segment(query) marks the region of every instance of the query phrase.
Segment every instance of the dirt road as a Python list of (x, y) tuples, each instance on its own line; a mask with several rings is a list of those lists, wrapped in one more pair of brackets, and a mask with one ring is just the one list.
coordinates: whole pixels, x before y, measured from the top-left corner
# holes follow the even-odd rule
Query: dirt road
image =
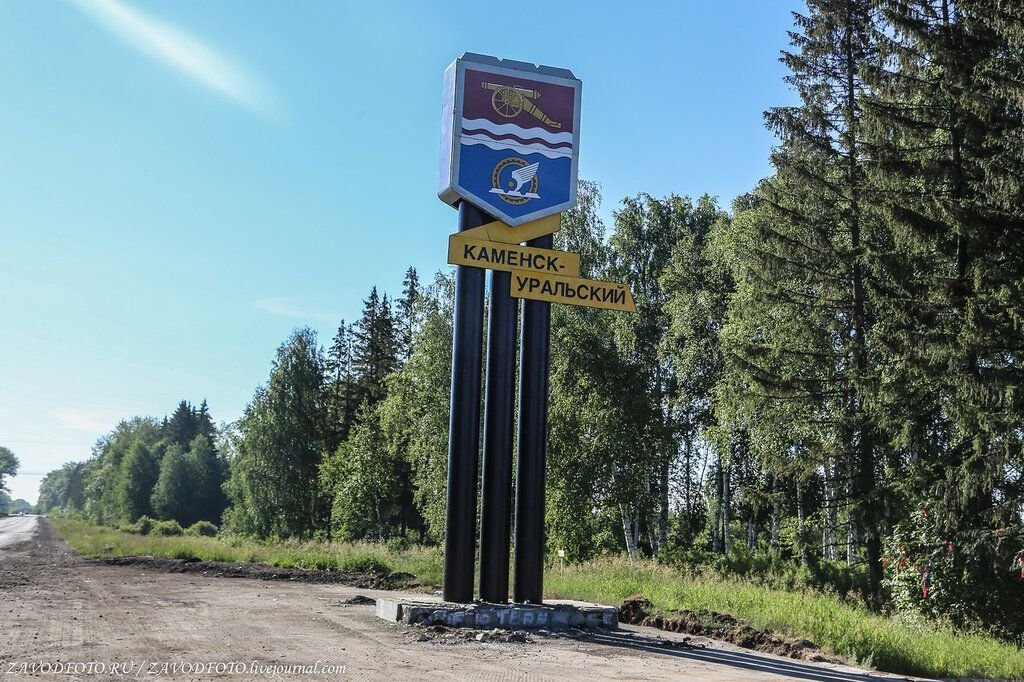
[[(532, 636), (530, 643), (483, 643), (468, 639), (446, 639), (426, 630), (388, 624), (375, 618), (373, 605), (344, 605), (342, 601), (360, 594), (372, 598), (386, 593), (346, 587), (154, 572), (136, 567), (109, 566), (83, 560), (71, 551), (45, 518), (38, 521), (27, 540), (24, 534), (0, 551), (0, 679), (115, 679), (119, 677), (185, 679), (374, 679), (387, 680), (436, 679), (553, 680), (578, 679), (676, 680), (686, 678), (713, 680), (795, 679), (855, 682), (881, 677), (834, 665), (805, 663), (752, 652), (709, 640), (690, 638), (640, 627), (624, 626), (619, 632), (576, 637)], [(302, 667), (274, 673), (273, 665)]]

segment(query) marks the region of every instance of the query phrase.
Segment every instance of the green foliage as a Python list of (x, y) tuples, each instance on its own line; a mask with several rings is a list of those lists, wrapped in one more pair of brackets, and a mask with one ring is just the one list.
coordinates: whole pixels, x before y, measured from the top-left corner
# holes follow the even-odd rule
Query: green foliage
[(941, 626), (908, 623), (873, 613), (864, 608), (812, 590), (774, 590), (737, 578), (723, 577), (712, 572), (684, 572), (651, 562), (608, 559), (548, 570), (545, 579), (545, 598), (572, 599), (616, 605), (629, 595), (640, 594), (651, 600), (656, 607), (666, 612), (675, 609), (710, 610), (742, 618), (753, 627), (809, 639), (827, 651), (885, 672), (939, 677), (1018, 678), (1024, 675), (1024, 651), (985, 636), (957, 634)]
[(402, 489), (409, 503), (402, 508), (413, 507), (422, 520), (418, 525), (415, 519), (407, 521), (406, 527), (418, 526), (423, 534), (421, 538), (439, 542), (444, 538), (452, 339), (452, 315), (453, 279), (439, 274), (433, 284), (417, 297), (415, 316), (417, 323), (409, 358), (388, 380), (388, 396), (378, 408), (380, 426), (386, 439), (388, 456), (400, 466), (399, 473), (404, 477)]
[[(160, 451), (161, 428), (155, 419), (136, 417), (121, 421), (112, 432), (99, 439), (93, 449), (93, 457), (83, 465), (82, 472), (84, 483), (84, 501), (82, 509), (88, 517), (97, 522), (112, 524), (132, 522), (140, 515), (148, 511), (149, 499), (158, 474), (158, 465), (153, 456), (153, 450)], [(124, 465), (130, 452), (138, 444), (148, 456), (134, 462), (142, 478), (132, 481), (126, 477)], [(129, 496), (133, 501), (134, 509), (130, 509), (125, 505)], [(130, 483), (134, 488), (129, 495), (128, 487)], [(143, 490), (148, 482), (149, 490)]]
[(364, 303), (364, 309), (353, 335), (353, 366), (356, 375), (359, 403), (366, 401), (373, 406), (385, 397), (385, 381), (388, 375), (397, 368), (400, 342), (396, 328), (396, 321), (386, 294), (381, 298), (375, 286)]
[(328, 450), (333, 451), (347, 436), (354, 420), (359, 398), (359, 388), (354, 365), (354, 327), (342, 320), (326, 356), (327, 406)]
[(325, 517), (320, 490), (317, 485), (318, 471), (327, 438), (326, 416), (325, 361), (314, 332), (308, 328), (297, 331), (279, 348), (269, 383), (259, 389), (237, 425), (238, 432), (229, 480), (225, 487), (233, 505), (225, 516), (225, 525), (234, 531), (264, 537), (311, 537)]
[(154, 525), (157, 521), (148, 516), (142, 516), (134, 522), (129, 524), (123, 524), (118, 528), (123, 532), (132, 533), (142, 535), (147, 535), (152, 532)]
[(184, 530), (184, 535), (192, 537), (216, 537), (218, 533), (218, 527), (209, 521), (198, 521)]
[(165, 438), (172, 444), (177, 444), (182, 451), (188, 448), (190, 443), (199, 434), (199, 422), (198, 415), (191, 405), (186, 401), (182, 399), (175, 411), (162, 427)]
[(409, 267), (403, 280), (403, 287), (402, 296), (398, 303), (396, 317), (396, 329), (400, 359), (403, 361), (407, 360), (412, 348), (413, 338), (416, 331), (418, 304), (421, 293), (419, 277), (415, 268)]
[(16, 476), (19, 465), (18, 459), (12, 451), (8, 448), (0, 446), (0, 491), (8, 491), (4, 479), (8, 477)]
[(227, 464), (220, 456), (208, 435), (201, 433), (192, 440), (185, 458), (187, 473), (189, 477), (189, 493), (186, 498), (186, 507), (181, 516), (172, 516), (186, 526), (194, 521), (203, 520), (218, 524), (227, 505), (227, 499), (222, 487), (227, 477)]
[(259, 563), (278, 567), (336, 571), (368, 572), (383, 574), (399, 571), (415, 575), (427, 589), (441, 584), (443, 560), (437, 548), (413, 547), (399, 551), (387, 550), (383, 544), (322, 542), (288, 540), (271, 543), (254, 541), (234, 536), (143, 536), (119, 531), (64, 517), (52, 520), (73, 549), (86, 557), (109, 556), (137, 556), (142, 555), (239, 563)]
[(184, 534), (181, 524), (174, 520), (162, 520), (154, 522), (149, 533), (155, 536), (180, 536)]
[[(1024, 543), (1024, 411), (1020, 333), (1024, 303), (1024, 102), (1019, 91), (1024, 65), (1024, 11), (1014, 3), (977, 0), (808, 0), (782, 58), (798, 101), (765, 113), (777, 140), (771, 175), (724, 213), (714, 198), (636, 194), (617, 205), (609, 235), (600, 217), (600, 187), (581, 180), (576, 207), (564, 213), (555, 247), (580, 254), (583, 277), (628, 281), (638, 305), (638, 316), (567, 306), (552, 307), (546, 523), (548, 548), (564, 550), (572, 561), (620, 553), (713, 571), (716, 593), (701, 603), (659, 569), (641, 579), (601, 563), (611, 583), (648, 585), (680, 603), (723, 604), (813, 638), (855, 658), (918, 672), (1014, 671), (991, 662), (1004, 649), (925, 628), (925, 620), (1022, 642)], [(373, 288), (356, 325), (343, 322), (325, 355), (311, 330), (297, 330), (279, 349), (270, 375), (237, 423), (217, 434), (207, 408), (182, 401), (169, 419), (128, 419), (97, 443), (92, 460), (51, 472), (41, 488), (40, 508), (82, 512), (97, 523), (126, 524), (151, 510), (184, 524), (222, 519), (231, 544), (203, 537), (146, 539), (172, 552), (202, 551), (210, 555), (260, 557), (277, 565), (331, 568), (390, 565), (410, 542), (439, 543), (444, 536), (454, 280), (443, 273), (425, 290), (410, 267), (397, 300)], [(808, 614), (786, 615), (780, 595), (765, 598), (729, 582), (735, 577), (788, 594), (822, 590), (844, 606), (795, 597)], [(357, 551), (304, 542), (312, 538), (383, 539), (389, 544)], [(861, 603), (895, 612), (914, 627), (886, 623), (849, 607)], [(964, 647), (980, 662), (973, 668), (959, 650), (942, 660), (941, 646)], [(289, 540), (262, 550), (240, 537)], [(437, 555), (424, 553), (422, 571), (439, 572)], [(882, 590), (882, 543), (887, 547), (886, 591)], [(729, 601), (724, 592), (733, 587), (749, 601)]]
[(1024, 551), (1020, 550), (1022, 538), (1005, 529), (981, 534), (971, 544), (959, 545), (945, 538), (941, 533), (944, 527), (925, 506), (910, 513), (907, 518), (896, 525), (886, 543), (886, 582), (894, 609), (905, 618), (948, 623), (961, 630), (986, 632), (1010, 641), (1024, 642), (1024, 626), (1018, 616), (1024, 609), (1024, 591), (1020, 588), (1024, 570)]
[(85, 465), (77, 462), (70, 462), (60, 468), (50, 472), (44, 476), (40, 483), (39, 495), (37, 506), (39, 513), (49, 513), (55, 511), (70, 513), (82, 511), (85, 501)]
[[(8, 514), (18, 514), (23, 513), (28, 514), (34, 512), (34, 507), (28, 501), (18, 497), (17, 499), (9, 500), (7, 510)], [(5, 496), (8, 494), (4, 493), (2, 494)]]
[[(1017, 396), (1022, 381), (1019, 312), (1024, 304), (1024, 266), (1018, 241), (1024, 221), (1024, 194), (1021, 190), (1024, 129), (1024, 105), (1018, 93), (1024, 13), (1018, 3), (914, 1), (884, 7), (887, 32), (878, 38), (885, 56), (900, 67), (871, 73), (876, 95), (866, 107), (871, 116), (870, 139), (878, 150), (871, 175), (891, 241), (881, 299), (879, 333), (884, 341), (886, 364), (879, 391), (879, 413), (901, 455), (886, 464), (904, 501), (890, 541), (890, 579), (898, 607), (905, 611), (949, 618), (953, 622), (976, 621), (1024, 642), (1020, 614), (1022, 594), (1012, 561), (1024, 548), (1024, 434), (1020, 429), (1024, 406)], [(926, 571), (928, 562), (937, 564), (931, 572), (933, 587), (926, 599), (917, 570)], [(947, 557), (932, 561), (931, 554), (948, 542), (953, 549)]]
[(321, 465), (320, 478), (322, 485), (332, 500), (331, 523), (337, 537), (347, 540), (365, 539), (380, 540), (388, 536), (394, 526), (393, 517), (397, 513), (398, 481), (395, 476), (396, 464), (389, 456), (378, 411), (364, 402), (350, 436), (333, 455), (325, 459)]
[(177, 442), (167, 449), (160, 464), (159, 475), (152, 494), (152, 508), (155, 516), (159, 519), (188, 519), (194, 512), (192, 505), (192, 495), (193, 477), (183, 449)]
[(118, 505), (119, 517), (131, 521), (151, 513), (150, 498), (159, 474), (159, 463), (151, 448), (141, 441), (135, 441), (129, 449), (119, 469), (119, 487), (116, 492), (116, 498)]

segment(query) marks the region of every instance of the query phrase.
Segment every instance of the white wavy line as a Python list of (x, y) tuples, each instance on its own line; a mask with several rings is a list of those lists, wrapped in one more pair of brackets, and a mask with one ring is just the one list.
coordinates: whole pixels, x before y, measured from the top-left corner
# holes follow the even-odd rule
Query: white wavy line
[(552, 143), (573, 142), (573, 133), (569, 132), (554, 133), (542, 128), (524, 128), (513, 123), (501, 124), (496, 124), (484, 118), (462, 120), (462, 129), (482, 129), (497, 134), (515, 134), (525, 139), (538, 138)]
[(497, 151), (501, 151), (512, 149), (525, 153), (536, 153), (552, 159), (571, 157), (572, 153), (571, 149), (563, 149), (553, 150), (543, 146), (537, 145), (524, 145), (510, 142), (496, 141), (486, 138), (463, 135), (460, 142), (465, 145), (482, 145)]

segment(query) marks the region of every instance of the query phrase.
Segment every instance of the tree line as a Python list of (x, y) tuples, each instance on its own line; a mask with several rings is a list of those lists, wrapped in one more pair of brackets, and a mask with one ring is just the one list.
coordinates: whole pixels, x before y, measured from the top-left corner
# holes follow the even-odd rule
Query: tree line
[(228, 502), (223, 490), (229, 466), (216, 447), (217, 432), (205, 400), (198, 409), (183, 399), (172, 415), (161, 420), (145, 417), (136, 417), (122, 421), (112, 432), (99, 439), (93, 449), (92, 457), (85, 462), (71, 462), (47, 474), (41, 481), (37, 507), (41, 513), (57, 510), (83, 513), (98, 523), (124, 527), (144, 517), (175, 521), (186, 527), (201, 521), (219, 524)]
[[(868, 606), (916, 613), (1018, 640), (1024, 635), (1024, 477), (1021, 376), (1024, 251), (1018, 245), (1024, 210), (1024, 7), (1002, 0), (809, 0), (806, 13), (795, 14), (790, 47), (782, 56), (799, 103), (766, 111), (766, 122), (778, 137), (771, 175), (725, 209), (710, 196), (627, 197), (615, 208), (610, 228), (599, 218), (600, 187), (581, 180), (578, 206), (564, 214), (555, 247), (581, 254), (582, 276), (629, 282), (640, 314), (634, 316), (569, 306), (553, 306), (546, 523), (549, 550), (562, 549), (573, 561), (613, 553), (779, 575), (787, 571), (857, 592)], [(240, 420), (222, 431), (213, 448), (223, 465), (226, 530), (257, 536), (438, 542), (443, 539), (453, 284), (446, 272), (424, 287), (410, 268), (398, 299), (371, 291), (358, 322), (341, 325), (326, 349), (310, 329), (298, 329), (278, 350), (268, 381), (258, 389)], [(158, 487), (164, 466), (132, 464), (118, 434), (138, 431), (153, 462), (167, 457), (166, 436), (156, 423), (137, 420), (120, 425), (88, 464), (72, 507), (103, 521), (129, 517), (156, 503), (156, 492), (129, 504), (137, 479)]]

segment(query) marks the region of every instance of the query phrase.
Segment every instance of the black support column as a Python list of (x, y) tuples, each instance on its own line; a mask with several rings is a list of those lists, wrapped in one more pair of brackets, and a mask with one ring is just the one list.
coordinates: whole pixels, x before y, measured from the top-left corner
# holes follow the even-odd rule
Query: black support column
[[(550, 303), (525, 299), (523, 306), (519, 395), (518, 451), (515, 511), (515, 531), (514, 602), (542, 603), (543, 594), (546, 443), (549, 354)], [(527, 242), (530, 247), (549, 249), (553, 247), (553, 236), (546, 235)]]
[[(456, 273), (448, 467), (447, 504), (443, 597), (447, 601), (465, 603), (472, 602), (475, 553), (477, 462), (479, 450), (483, 320), (484, 270), (458, 265)], [(464, 200), (459, 205), (459, 232), (490, 222), (489, 217)]]
[(506, 604), (509, 594), (510, 525), (511, 521), (513, 427), (514, 423), (516, 338), (518, 302), (510, 296), (511, 273), (492, 270), (490, 295), (484, 418), (484, 442), (480, 550), (480, 596), (483, 601)]

